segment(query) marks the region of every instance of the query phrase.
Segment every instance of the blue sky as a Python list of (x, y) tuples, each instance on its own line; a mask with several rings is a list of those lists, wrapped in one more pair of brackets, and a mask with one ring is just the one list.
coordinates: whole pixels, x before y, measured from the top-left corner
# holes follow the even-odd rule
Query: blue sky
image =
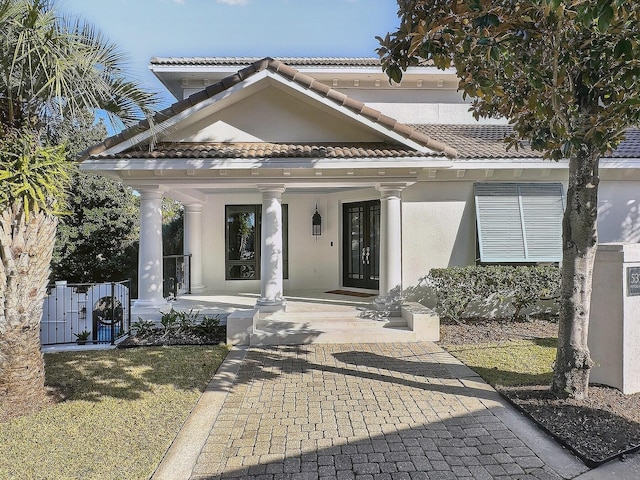
[(382, 36), (396, 29), (399, 23), (396, 0), (58, 0), (58, 7), (61, 12), (74, 14), (96, 26), (110, 41), (116, 43), (122, 51), (130, 56), (132, 73), (148, 87), (163, 94), (163, 104), (174, 100), (165, 93), (160, 84), (148, 70), (149, 59), (154, 56), (273, 56), (375, 57), (376, 35)]

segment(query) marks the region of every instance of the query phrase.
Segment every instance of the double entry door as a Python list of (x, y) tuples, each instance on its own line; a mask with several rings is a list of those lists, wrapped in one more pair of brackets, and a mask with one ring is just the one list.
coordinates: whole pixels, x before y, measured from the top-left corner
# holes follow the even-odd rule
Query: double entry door
[(378, 290), (379, 286), (380, 253), (379, 249), (380, 241), (380, 200), (343, 204), (343, 286)]

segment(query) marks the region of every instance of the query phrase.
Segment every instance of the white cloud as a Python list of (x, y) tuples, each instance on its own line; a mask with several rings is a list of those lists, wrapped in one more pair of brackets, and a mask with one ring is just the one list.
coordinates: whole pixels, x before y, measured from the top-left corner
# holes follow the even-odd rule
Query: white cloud
[(248, 0), (217, 0), (219, 4), (220, 3), (224, 3), (225, 4), (234, 6), (235, 5), (246, 5), (248, 2)]

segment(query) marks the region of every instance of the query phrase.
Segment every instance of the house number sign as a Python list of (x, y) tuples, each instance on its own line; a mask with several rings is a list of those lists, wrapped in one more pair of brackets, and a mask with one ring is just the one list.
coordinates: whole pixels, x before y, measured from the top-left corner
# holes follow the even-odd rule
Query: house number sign
[(627, 296), (640, 296), (640, 267), (627, 267)]

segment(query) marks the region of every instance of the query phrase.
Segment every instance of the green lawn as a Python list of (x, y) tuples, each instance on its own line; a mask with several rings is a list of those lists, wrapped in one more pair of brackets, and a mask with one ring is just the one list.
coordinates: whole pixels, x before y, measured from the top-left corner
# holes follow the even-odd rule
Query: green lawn
[(549, 384), (551, 378), (556, 352), (557, 338), (545, 338), (544, 339), (516, 340), (500, 344), (486, 344), (455, 346), (445, 346), (448, 351), (481, 376), (485, 381), (494, 386), (512, 386)]
[(224, 346), (184, 346), (97, 351), (45, 354), (47, 385), (65, 399), (41, 411), (0, 425), (0, 479), (147, 479), (154, 470), (227, 352)]

